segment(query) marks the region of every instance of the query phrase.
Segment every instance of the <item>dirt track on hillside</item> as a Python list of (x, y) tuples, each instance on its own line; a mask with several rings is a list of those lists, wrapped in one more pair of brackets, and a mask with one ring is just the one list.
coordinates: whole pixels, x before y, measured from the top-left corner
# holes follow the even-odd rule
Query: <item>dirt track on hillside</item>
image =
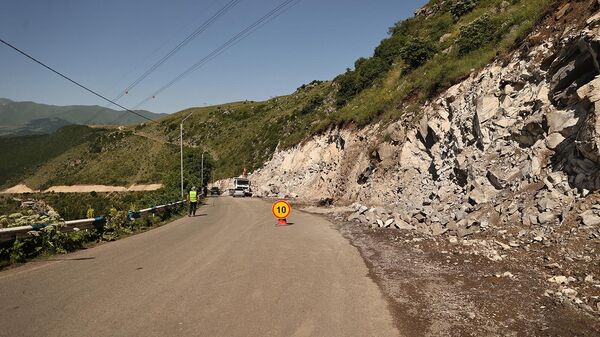
[[(137, 185), (133, 185), (129, 187), (119, 186), (97, 185), (77, 185), (67, 186), (61, 185), (57, 186), (53, 186), (43, 191), (45, 193), (86, 193), (95, 192), (99, 193), (118, 192), (127, 192), (150, 191), (158, 190), (164, 186), (161, 184), (139, 184)], [(33, 190), (23, 184), (20, 184), (1, 192), (7, 194), (19, 194), (43, 192), (38, 190)]]

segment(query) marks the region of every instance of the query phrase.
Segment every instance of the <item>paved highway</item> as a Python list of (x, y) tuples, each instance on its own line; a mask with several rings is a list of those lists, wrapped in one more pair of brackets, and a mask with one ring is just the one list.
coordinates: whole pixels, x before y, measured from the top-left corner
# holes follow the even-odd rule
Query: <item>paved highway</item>
[(366, 275), (368, 271), (358, 252), (326, 221), (316, 216), (294, 210), (289, 220), (293, 225), (277, 228), (268, 203), (257, 199), (238, 199), (222, 197), (201, 208), (197, 217), (183, 218), (151, 231), (90, 249), (0, 272), (0, 336), (301, 336), (397, 336), (387, 305), (378, 288)]

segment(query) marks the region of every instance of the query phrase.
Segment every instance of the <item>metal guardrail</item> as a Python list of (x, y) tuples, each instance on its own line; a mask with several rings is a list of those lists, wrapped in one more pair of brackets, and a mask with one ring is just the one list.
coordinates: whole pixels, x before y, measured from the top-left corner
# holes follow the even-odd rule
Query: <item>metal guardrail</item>
[[(27, 237), (31, 231), (37, 231), (50, 226), (62, 225), (59, 227), (62, 232), (70, 232), (75, 230), (75, 228), (81, 229), (102, 228), (106, 223), (108, 219), (104, 216), (92, 218), (66, 221), (61, 223), (51, 224), (37, 224), (24, 226), (12, 227), (0, 229), (0, 241), (8, 241), (19, 238)], [(128, 219), (133, 220), (139, 218), (144, 214), (149, 213), (153, 214), (161, 209), (178, 205), (185, 203), (187, 201), (178, 201), (178, 202), (157, 206), (136, 211), (128, 211)]]

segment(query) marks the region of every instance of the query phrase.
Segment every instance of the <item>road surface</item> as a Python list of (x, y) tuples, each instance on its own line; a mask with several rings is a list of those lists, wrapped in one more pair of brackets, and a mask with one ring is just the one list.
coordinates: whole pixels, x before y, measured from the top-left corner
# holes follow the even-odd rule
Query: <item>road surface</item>
[(293, 225), (276, 228), (269, 204), (257, 199), (240, 199), (221, 197), (201, 208), (196, 218), (183, 218), (148, 232), (86, 250), (0, 272), (0, 336), (245, 336), (398, 336), (387, 305), (376, 285), (367, 276), (367, 268), (356, 250), (326, 221), (316, 216), (294, 210), (289, 220)]

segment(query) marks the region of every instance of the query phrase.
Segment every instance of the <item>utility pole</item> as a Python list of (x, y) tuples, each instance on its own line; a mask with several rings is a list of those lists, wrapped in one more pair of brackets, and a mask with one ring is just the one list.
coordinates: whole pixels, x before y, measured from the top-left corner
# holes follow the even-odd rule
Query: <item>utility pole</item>
[(203, 180), (204, 172), (204, 152), (202, 152), (201, 161), (201, 177), (202, 193), (204, 192), (204, 178)]
[(183, 201), (184, 195), (184, 188), (183, 167), (183, 122), (193, 114), (193, 112), (184, 118), (183, 118), (180, 124), (180, 164), (181, 184), (181, 197)]

